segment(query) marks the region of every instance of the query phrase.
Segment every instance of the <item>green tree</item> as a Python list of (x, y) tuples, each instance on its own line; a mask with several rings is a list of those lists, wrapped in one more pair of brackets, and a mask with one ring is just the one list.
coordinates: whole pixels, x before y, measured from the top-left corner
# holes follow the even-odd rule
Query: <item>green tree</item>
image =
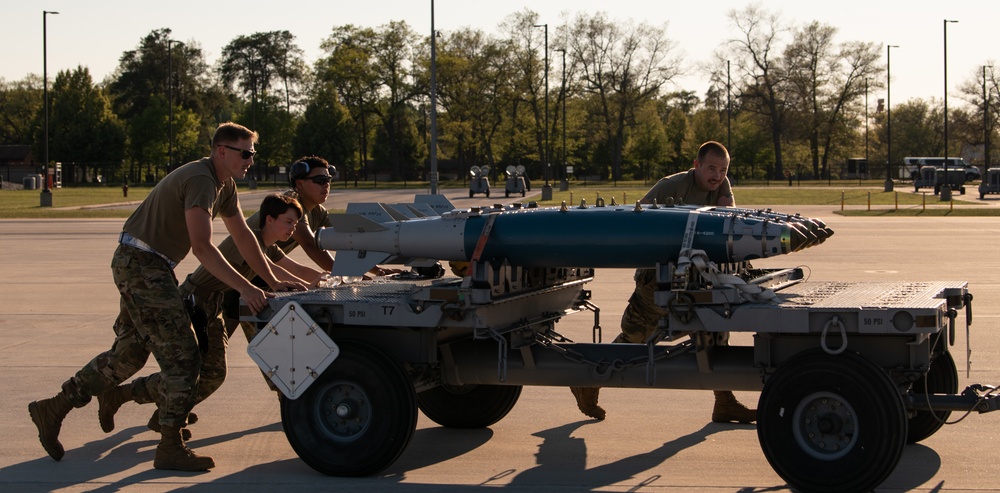
[[(128, 136), (129, 173), (133, 181), (142, 181), (142, 171), (152, 175), (154, 170), (166, 171), (162, 165), (176, 166), (204, 156), (204, 147), (218, 123), (226, 120), (220, 119), (230, 103), (217, 85), (213, 85), (201, 48), (196, 41), (180, 42), (170, 38), (171, 30), (166, 27), (152, 31), (141, 40), (136, 48), (123, 53), (115, 72), (106, 82), (116, 113), (125, 124)], [(173, 134), (173, 163), (170, 158), (170, 138)]]
[(468, 166), (485, 164), (498, 171), (498, 153), (502, 153), (503, 144), (496, 140), (513, 101), (509, 77), (510, 67), (506, 43), (477, 30), (463, 29), (451, 34), (440, 42), (437, 57), (437, 75), (439, 102), (442, 110), (439, 121), (443, 130), (442, 145), (449, 149), (448, 153), (457, 159), (463, 175)]
[(666, 164), (670, 147), (667, 133), (657, 111), (655, 101), (651, 101), (638, 109), (636, 113), (636, 124), (629, 134), (628, 144), (626, 148), (627, 162), (631, 164), (625, 171), (646, 182), (650, 177), (652, 173), (656, 173)]
[(755, 4), (748, 6), (743, 11), (731, 10), (728, 15), (739, 32), (739, 37), (727, 42), (727, 47), (734, 57), (737, 83), (733, 90), (741, 100), (741, 106), (746, 110), (758, 115), (760, 121), (769, 131), (769, 138), (773, 147), (774, 165), (772, 171), (774, 177), (781, 177), (784, 172), (782, 145), (786, 137), (789, 109), (787, 102), (790, 93), (787, 67), (780, 55), (779, 38), (785, 28), (781, 25), (778, 16)]
[[(118, 174), (125, 152), (125, 131), (111, 109), (110, 100), (102, 90), (94, 85), (88, 69), (81, 66), (72, 71), (59, 71), (50, 90), (51, 110), (49, 121), (49, 160), (82, 167), (81, 176), (88, 176), (87, 167), (100, 166), (107, 169), (106, 173)], [(36, 155), (43, 155), (41, 129), (39, 125), (35, 148)]]
[[(259, 158), (252, 172), (256, 178), (260, 179), (274, 170), (279, 163), (284, 164), (294, 158), (292, 144), (297, 122), (292, 110), (298, 103), (298, 92), (306, 80), (306, 69), (302, 57), (302, 51), (294, 42), (294, 36), (287, 31), (256, 32), (248, 36), (240, 35), (231, 41), (223, 48), (218, 70), (220, 78), (225, 87), (237, 89), (242, 96), (249, 98), (249, 106), (242, 109), (242, 120), (260, 134)], [(276, 94), (270, 90), (273, 86), (282, 87)]]
[(315, 86), (294, 139), (295, 156), (316, 155), (324, 158), (337, 167), (342, 179), (349, 177), (348, 169), (356, 165), (355, 156), (357, 141), (353, 135), (354, 125), (346, 108), (339, 102), (337, 93), (330, 83), (320, 83)]
[(0, 144), (7, 145), (27, 144), (31, 142), (37, 115), (42, 111), (43, 99), (42, 77), (30, 74), (22, 80), (8, 82), (0, 78)]
[(635, 111), (644, 103), (657, 97), (661, 88), (679, 73), (680, 58), (674, 55), (675, 43), (666, 38), (666, 27), (654, 27), (644, 23), (637, 25), (627, 22), (614, 21), (599, 13), (591, 17), (580, 14), (573, 20), (566, 35), (568, 50), (579, 67), (580, 89), (590, 98), (595, 110), (592, 117), (601, 124), (601, 134), (606, 143), (612, 179), (620, 179), (625, 142), (626, 128), (634, 122)]
[(321, 43), (321, 49), (327, 54), (315, 63), (316, 79), (318, 83), (330, 83), (349, 112), (352, 120), (356, 126), (353, 134), (357, 140), (357, 152), (358, 172), (367, 176), (367, 168), (372, 116), (379, 98), (380, 83), (373, 61), (377, 34), (372, 28), (361, 28), (351, 25), (334, 27), (332, 34)]
[[(785, 48), (785, 61), (788, 66), (791, 98), (798, 113), (798, 127), (807, 142), (814, 177), (822, 177), (827, 169), (829, 159), (843, 139), (837, 138), (852, 127), (847, 122), (858, 114), (857, 107), (863, 100), (866, 79), (873, 82), (872, 88), (878, 88), (882, 70), (879, 64), (882, 49), (873, 43), (849, 42), (839, 44), (835, 42), (836, 28), (815, 21), (794, 31), (792, 42)], [(856, 137), (856, 133), (851, 131), (852, 137)]]

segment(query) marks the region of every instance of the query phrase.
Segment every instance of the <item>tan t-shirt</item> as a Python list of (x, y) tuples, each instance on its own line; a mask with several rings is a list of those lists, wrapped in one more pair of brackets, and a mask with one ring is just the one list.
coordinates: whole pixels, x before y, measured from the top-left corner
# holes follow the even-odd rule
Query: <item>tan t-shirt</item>
[(193, 207), (200, 207), (207, 210), (213, 219), (220, 214), (225, 218), (241, 213), (235, 181), (231, 178), (222, 183), (217, 179), (210, 157), (206, 157), (179, 167), (159, 182), (126, 221), (122, 229), (135, 238), (141, 240), (174, 262), (179, 263), (190, 250), (191, 246), (185, 218), (185, 211)]
[(670, 198), (676, 204), (679, 200), (688, 205), (717, 205), (719, 197), (726, 197), (732, 198), (733, 194), (728, 176), (714, 192), (699, 187), (695, 178), (695, 172), (693, 168), (687, 171), (674, 174), (660, 179), (639, 202), (652, 205), (654, 197), (657, 204), (666, 204)]
[[(306, 224), (314, 234), (321, 227), (329, 227), (330, 225), (328, 212), (323, 205), (316, 205), (313, 209), (309, 211), (299, 220), (299, 224)], [(275, 244), (286, 254), (294, 250), (298, 245), (293, 237), (286, 241), (280, 241)], [(247, 219), (247, 223), (250, 228), (256, 230), (260, 228), (260, 212), (258, 211)], [(283, 195), (298, 199), (297, 194), (292, 190), (288, 190)]]
[[(182, 288), (199, 296), (205, 296), (210, 293), (224, 291), (232, 288), (214, 276), (204, 266), (200, 265), (187, 277)], [(234, 241), (230, 235), (218, 247), (220, 251), (229, 264), (245, 279), (250, 279), (256, 274), (247, 263), (240, 253)], [(268, 247), (264, 245), (262, 234), (259, 230), (252, 230), (258, 244), (266, 257), (273, 262), (277, 262), (286, 256), (275, 244)]]

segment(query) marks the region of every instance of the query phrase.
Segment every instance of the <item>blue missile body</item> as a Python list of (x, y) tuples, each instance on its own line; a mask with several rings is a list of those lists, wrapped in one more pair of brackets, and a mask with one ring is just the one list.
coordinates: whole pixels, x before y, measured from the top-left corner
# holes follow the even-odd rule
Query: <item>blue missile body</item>
[(526, 267), (569, 267), (624, 268), (651, 267), (658, 263), (675, 262), (682, 250), (693, 249), (705, 251), (710, 260), (719, 263), (737, 262), (786, 254), (817, 244), (833, 233), (822, 221), (766, 211), (720, 207), (664, 206), (549, 207), (541, 208), (499, 207), (448, 212), (440, 215), (409, 218), (381, 204), (382, 211), (330, 215), (331, 227), (317, 231), (317, 243), (320, 248), (337, 251), (332, 275), (360, 276), (379, 263), (405, 263), (418, 259), (459, 261), (505, 259), (511, 264)]

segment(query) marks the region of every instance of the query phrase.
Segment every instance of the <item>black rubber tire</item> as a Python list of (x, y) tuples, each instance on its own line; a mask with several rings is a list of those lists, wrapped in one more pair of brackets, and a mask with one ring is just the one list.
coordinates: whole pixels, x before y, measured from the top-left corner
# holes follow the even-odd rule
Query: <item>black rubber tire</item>
[(865, 358), (853, 353), (830, 355), (820, 351), (807, 351), (796, 356), (780, 366), (776, 372), (764, 385), (758, 406), (758, 438), (765, 456), (776, 472), (794, 488), (804, 492), (870, 491), (884, 481), (897, 465), (904, 447), (908, 424), (902, 397), (886, 372)]
[[(911, 392), (915, 394), (925, 395), (925, 381), (926, 383), (926, 392), (933, 394), (957, 394), (959, 385), (957, 369), (953, 357), (950, 352), (943, 352), (934, 359), (926, 375), (912, 385)], [(909, 419), (907, 438), (907, 444), (916, 443), (932, 435), (941, 428), (950, 415), (951, 411), (917, 411), (915, 415)]]
[(416, 396), (419, 409), (430, 419), (440, 425), (453, 428), (482, 428), (490, 426), (505, 417), (515, 405), (522, 391), (522, 386), (490, 385), (472, 385), (456, 386), (442, 385), (420, 393)]
[(283, 399), (281, 406), (282, 424), (287, 438), (293, 449), (306, 464), (324, 474), (335, 476), (366, 476), (380, 472), (393, 463), (406, 448), (415, 431), (417, 419), (416, 397), (412, 382), (398, 362), (371, 346), (356, 342), (340, 343), (341, 354), (297, 400)]

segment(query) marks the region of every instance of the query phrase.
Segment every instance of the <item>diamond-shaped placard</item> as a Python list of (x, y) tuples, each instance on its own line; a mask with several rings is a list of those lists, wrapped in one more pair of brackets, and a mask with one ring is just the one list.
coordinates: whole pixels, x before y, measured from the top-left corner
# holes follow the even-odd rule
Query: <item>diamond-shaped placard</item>
[(321, 328), (315, 323), (298, 303), (293, 301), (285, 304), (248, 345), (248, 353), (262, 370), (287, 398), (294, 399), (300, 396), (339, 355), (339, 348)]

